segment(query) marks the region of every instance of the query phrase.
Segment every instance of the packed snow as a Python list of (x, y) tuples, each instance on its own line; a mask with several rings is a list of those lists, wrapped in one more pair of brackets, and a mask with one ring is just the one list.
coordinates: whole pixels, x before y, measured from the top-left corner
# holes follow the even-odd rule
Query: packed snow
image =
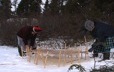
[[(18, 55), (18, 52), (17, 47), (5, 46), (0, 46), (0, 54), (1, 52), (0, 57), (0, 72), (68, 72), (68, 68), (72, 65), (70, 64), (65, 66), (61, 66), (59, 67), (55, 65), (52, 65), (51, 67), (51, 65), (46, 67), (45, 69), (43, 66), (44, 65), (36, 65), (32, 62), (28, 62), (26, 58), (27, 57), (23, 58)], [(92, 68), (94, 67), (94, 59), (92, 58), (87, 61), (81, 62), (81, 64), (86, 70), (86, 72), (89, 72), (91, 69)], [(97, 63), (95, 64), (102, 65), (106, 64), (107, 63), (103, 61), (104, 62)], [(80, 71), (72, 70), (69, 72), (78, 72)], [(75, 64), (77, 63), (72, 63)]]

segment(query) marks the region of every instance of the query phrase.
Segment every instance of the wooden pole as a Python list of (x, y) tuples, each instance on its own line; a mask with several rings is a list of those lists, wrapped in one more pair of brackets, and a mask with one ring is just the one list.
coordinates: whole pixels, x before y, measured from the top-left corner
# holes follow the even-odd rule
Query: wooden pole
[(29, 63), (31, 60), (32, 54), (32, 50), (33, 49), (29, 48), (29, 51), (28, 55), (29, 53), (28, 58)]
[(45, 59), (43, 54), (44, 53), (40, 51), (41, 53), (40, 57), (41, 57), (43, 64), (45, 64)]
[(47, 50), (47, 52), (44, 63), (44, 68), (46, 68), (47, 62), (48, 54), (49, 52)]
[(28, 56), (28, 48), (26, 48), (26, 56)]
[(38, 61), (40, 54), (40, 48), (38, 48), (35, 54), (34, 62), (37, 66), (38, 63)]
[(86, 43), (87, 41), (86, 36), (84, 36), (84, 39)]
[(78, 49), (78, 62), (79, 66), (81, 61), (80, 60), (80, 49)]
[(88, 53), (88, 48), (86, 46), (85, 53), (85, 59), (87, 59)]
[(28, 56), (29, 48), (26, 48), (26, 56)]
[(80, 50), (81, 56), (82, 59), (83, 57), (83, 52), (84, 51)]
[(64, 59), (64, 65), (66, 65), (66, 43), (64, 41), (65, 45), (64, 51), (63, 55), (65, 56)]
[(73, 56), (71, 51), (71, 64), (73, 64)]
[(36, 64), (37, 56), (38, 55), (37, 52), (37, 50), (35, 54), (33, 61), (34, 59), (34, 64)]
[[(86, 59), (88, 54), (88, 49), (86, 44), (85, 55), (85, 59)], [(84, 36), (85, 42), (86, 43), (87, 41), (86, 36)]]
[(61, 59), (61, 51), (60, 49), (59, 54), (58, 65), (58, 67), (60, 67)]
[(30, 48), (28, 47), (27, 46), (26, 51), (27, 61), (31, 62), (30, 61), (30, 59), (29, 61), (30, 57)]

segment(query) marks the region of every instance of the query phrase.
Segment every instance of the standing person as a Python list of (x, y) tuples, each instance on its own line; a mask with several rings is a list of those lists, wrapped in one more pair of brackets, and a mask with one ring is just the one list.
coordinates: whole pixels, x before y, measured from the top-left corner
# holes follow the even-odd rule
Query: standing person
[(38, 26), (24, 26), (26, 27), (22, 27), (17, 33), (18, 47), (18, 51), (20, 56), (22, 56), (22, 52), (25, 53), (26, 52), (26, 48), (33, 48), (31, 49), (35, 48), (34, 45), (35, 47), (34, 43), (35, 45), (35, 40), (38, 33), (39, 32), (43, 30)]
[(88, 20), (86, 21), (85, 22), (85, 26), (84, 26), (86, 31), (90, 32), (90, 35), (95, 39), (99, 41), (95, 41), (97, 42), (94, 44), (99, 45), (101, 45), (105, 47), (103, 48), (101, 49), (103, 50), (99, 49), (95, 50), (98, 52), (96, 53), (100, 52), (103, 53), (103, 60), (111, 59), (110, 58), (110, 49), (114, 47), (114, 27), (111, 25), (107, 24), (97, 21)]

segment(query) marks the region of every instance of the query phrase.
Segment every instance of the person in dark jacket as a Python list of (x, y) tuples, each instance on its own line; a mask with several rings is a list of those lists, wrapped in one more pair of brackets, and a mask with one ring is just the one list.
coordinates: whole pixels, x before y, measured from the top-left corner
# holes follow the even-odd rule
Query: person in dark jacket
[(99, 50), (100, 49), (96, 50), (98, 54), (99, 53), (103, 53), (103, 60), (110, 59), (110, 49), (113, 48), (114, 48), (114, 27), (111, 25), (101, 22), (97, 21), (88, 20), (86, 21), (85, 22), (85, 26), (84, 26), (86, 31), (89, 31), (91, 35), (93, 38), (98, 40), (99, 41), (94, 44), (98, 45), (96, 46), (101, 45), (104, 47), (101, 51), (101, 49)]
[(99, 43), (99, 40), (96, 39), (96, 40), (92, 45), (90, 49), (87, 51), (92, 52), (93, 52), (93, 57), (98, 57), (98, 53), (103, 51), (105, 48), (102, 43)]
[(24, 26), (26, 27), (22, 27), (17, 33), (18, 46), (18, 50), (21, 57), (22, 56), (22, 52), (25, 53), (26, 52), (26, 48), (32, 48), (33, 50), (34, 46), (36, 37), (38, 33), (39, 32), (43, 30), (38, 26)]

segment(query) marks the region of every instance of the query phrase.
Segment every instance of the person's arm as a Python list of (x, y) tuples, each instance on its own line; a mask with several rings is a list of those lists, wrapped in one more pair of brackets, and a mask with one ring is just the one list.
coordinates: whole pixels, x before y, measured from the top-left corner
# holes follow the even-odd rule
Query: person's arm
[(23, 39), (24, 44), (27, 45), (28, 45), (28, 43), (27, 39)]
[(30, 42), (30, 46), (32, 46), (33, 47), (35, 43), (36, 35), (32, 37)]

